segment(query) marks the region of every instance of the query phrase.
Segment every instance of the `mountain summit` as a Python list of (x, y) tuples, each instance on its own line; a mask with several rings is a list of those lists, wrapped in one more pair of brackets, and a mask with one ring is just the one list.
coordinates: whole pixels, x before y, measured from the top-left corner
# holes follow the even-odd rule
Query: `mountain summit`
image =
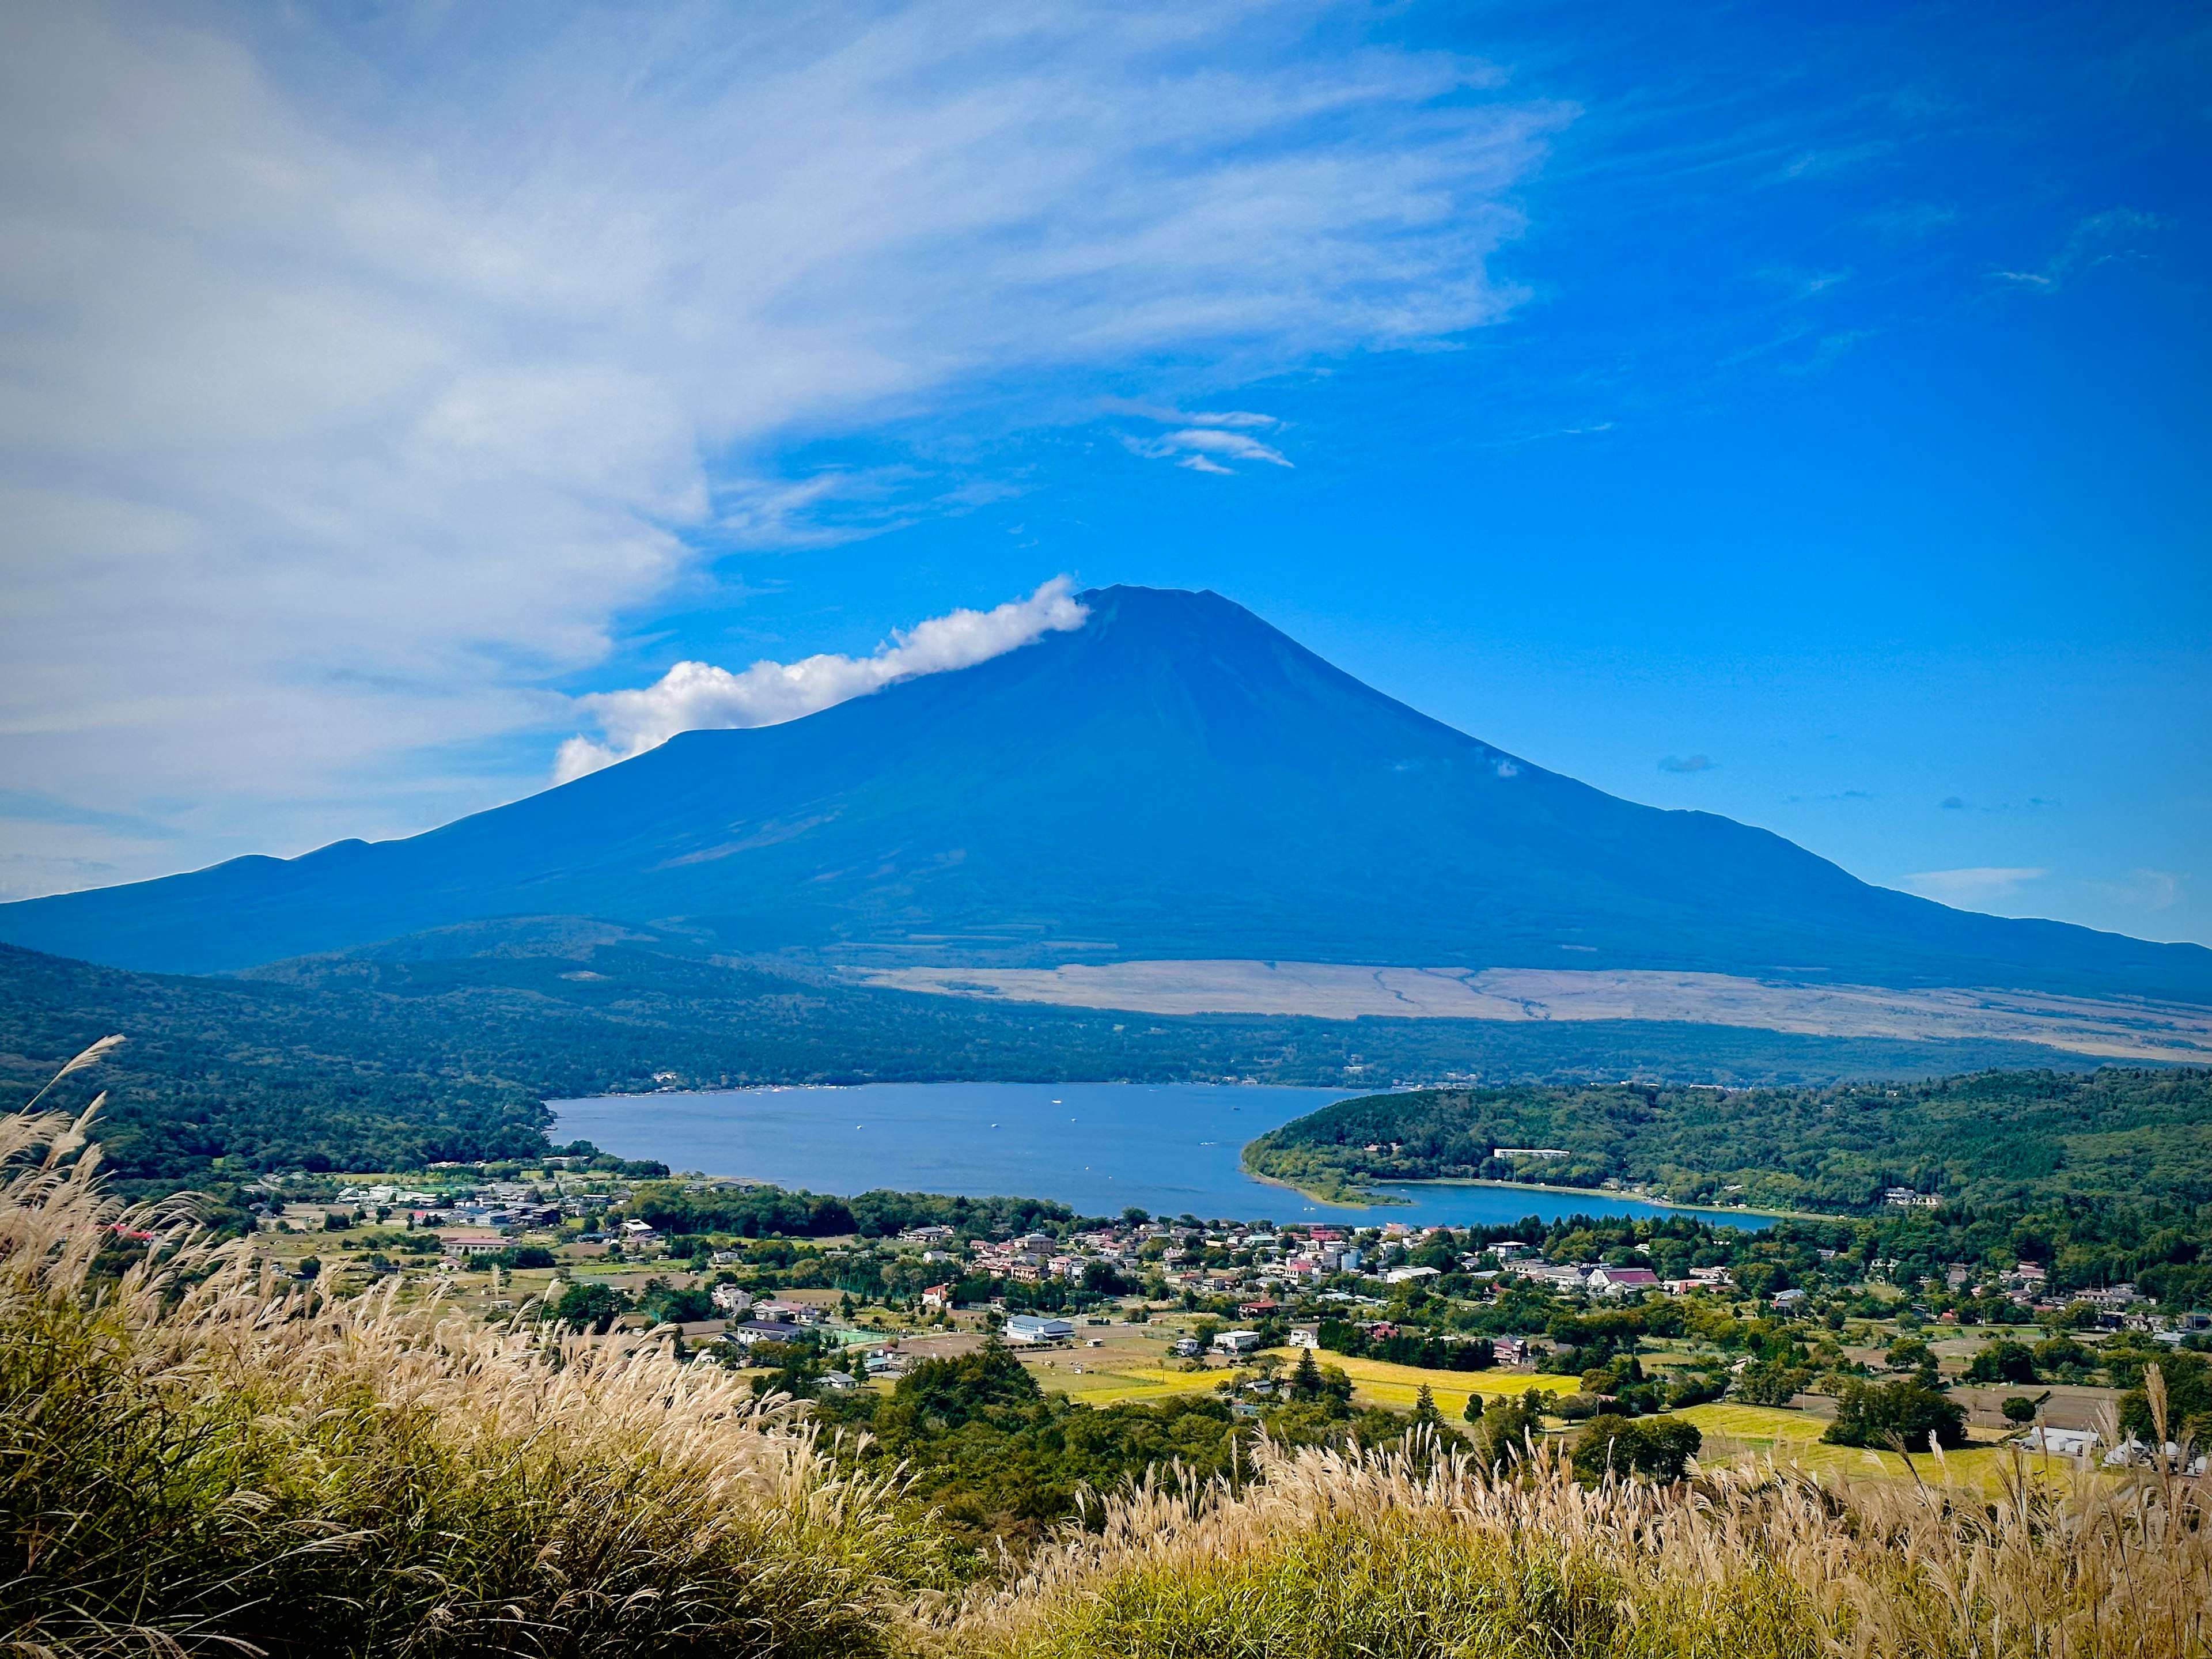
[(400, 842), (337, 843), (289, 861), (251, 856), (184, 876), (0, 906), (0, 939), (124, 967), (219, 972), (494, 916), (574, 915), (655, 926), (716, 951), (852, 963), (1027, 966), (1145, 958), (1241, 958), (1431, 966), (1668, 969), (1858, 983), (1978, 985), (2212, 1001), (2212, 950), (1959, 911), (1863, 882), (1779, 836), (1714, 815), (1635, 805), (1487, 745), (1364, 686), (1218, 594), (1116, 586), (1085, 594), (1090, 621), (972, 667), (913, 679), (782, 726), (685, 732), (651, 752), (544, 793)]

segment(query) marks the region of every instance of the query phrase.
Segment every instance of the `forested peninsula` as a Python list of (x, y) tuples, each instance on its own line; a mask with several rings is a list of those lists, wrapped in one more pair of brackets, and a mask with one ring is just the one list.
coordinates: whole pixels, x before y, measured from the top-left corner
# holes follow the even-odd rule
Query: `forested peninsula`
[(1250, 1142), (1243, 1155), (1249, 1170), (1330, 1200), (1370, 1197), (1373, 1183), (1436, 1179), (1496, 1180), (1581, 1188), (1621, 1188), (1675, 1203), (1875, 1213), (1899, 1194), (1976, 1204), (2081, 1199), (2192, 1207), (2212, 1201), (2212, 1069), (2105, 1068), (2084, 1075), (2044, 1070), (1987, 1072), (1923, 1081), (1738, 1089), (1670, 1085), (1466, 1087), (1371, 1095), (1326, 1106)]

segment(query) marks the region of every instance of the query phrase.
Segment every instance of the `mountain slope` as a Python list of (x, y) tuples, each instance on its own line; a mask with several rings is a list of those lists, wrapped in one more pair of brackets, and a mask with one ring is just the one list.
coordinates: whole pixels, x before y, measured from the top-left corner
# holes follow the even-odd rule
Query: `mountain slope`
[(0, 907), (0, 939), (58, 953), (170, 972), (222, 970), (495, 915), (562, 914), (650, 924), (726, 951), (859, 962), (1044, 965), (1074, 960), (1223, 957), (1431, 965), (1668, 968), (1881, 983), (1984, 984), (2212, 1001), (2212, 953), (2051, 923), (1978, 916), (1867, 884), (1780, 837), (1711, 815), (1637, 806), (1492, 748), (1365, 687), (1218, 595), (1118, 587), (1085, 595), (1091, 622), (969, 669), (913, 680), (779, 727), (690, 732), (621, 766), (404, 842), (342, 842), (296, 860), (243, 859), (186, 876)]

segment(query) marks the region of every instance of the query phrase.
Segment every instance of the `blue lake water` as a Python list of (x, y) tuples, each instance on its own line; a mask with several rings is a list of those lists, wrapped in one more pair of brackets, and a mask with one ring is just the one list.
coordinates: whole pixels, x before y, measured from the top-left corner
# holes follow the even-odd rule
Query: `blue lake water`
[(843, 1196), (877, 1188), (980, 1196), (1000, 1194), (1057, 1200), (1087, 1215), (1112, 1215), (1132, 1205), (1158, 1214), (1251, 1219), (1503, 1224), (1534, 1216), (1692, 1214), (1728, 1226), (1763, 1228), (1765, 1219), (1725, 1211), (1678, 1210), (1630, 1199), (1544, 1192), (1541, 1188), (1415, 1185), (1389, 1188), (1411, 1203), (1363, 1208), (1326, 1205), (1243, 1174), (1238, 1158), (1244, 1142), (1355, 1091), (1191, 1085), (884, 1084), (844, 1088), (794, 1087), (555, 1101), (556, 1143), (582, 1138), (622, 1157), (659, 1159), (676, 1170), (738, 1176)]

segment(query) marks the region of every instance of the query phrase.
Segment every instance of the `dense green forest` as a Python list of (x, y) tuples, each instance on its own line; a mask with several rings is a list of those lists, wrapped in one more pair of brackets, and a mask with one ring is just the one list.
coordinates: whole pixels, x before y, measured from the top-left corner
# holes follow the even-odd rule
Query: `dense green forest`
[(2084, 1075), (2043, 1070), (1984, 1073), (1926, 1081), (1733, 1091), (1671, 1086), (1516, 1086), (1430, 1090), (1337, 1102), (1251, 1142), (1244, 1159), (1255, 1172), (1335, 1194), (1376, 1182), (1436, 1178), (1502, 1179), (1582, 1188), (1617, 1181), (1683, 1202), (1731, 1201), (1833, 1212), (1880, 1212), (1887, 1188), (1904, 1187), (1981, 1206), (2037, 1200), (2102, 1200), (2192, 1208), (2212, 1202), (2212, 1069), (2106, 1068)]
[(374, 952), (279, 964), (239, 979), (130, 973), (0, 945), (0, 1081), (28, 1094), (65, 1057), (112, 1031), (131, 1039), (100, 1074), (110, 1093), (103, 1136), (112, 1169), (136, 1190), (282, 1169), (410, 1169), (434, 1160), (521, 1157), (543, 1149), (546, 1099), (672, 1086), (940, 1080), (1256, 1080), (1325, 1085), (1454, 1077), (1539, 1081), (1643, 1075), (1738, 1083), (1921, 1076), (1978, 1065), (2050, 1062), (2051, 1051), (2016, 1043), (1895, 1043), (1657, 1023), (1505, 1025), (1484, 1022), (1158, 1017), (959, 1000), (853, 987), (827, 978), (686, 955), (682, 942), (586, 923), (455, 946), (450, 941), (400, 941)]

